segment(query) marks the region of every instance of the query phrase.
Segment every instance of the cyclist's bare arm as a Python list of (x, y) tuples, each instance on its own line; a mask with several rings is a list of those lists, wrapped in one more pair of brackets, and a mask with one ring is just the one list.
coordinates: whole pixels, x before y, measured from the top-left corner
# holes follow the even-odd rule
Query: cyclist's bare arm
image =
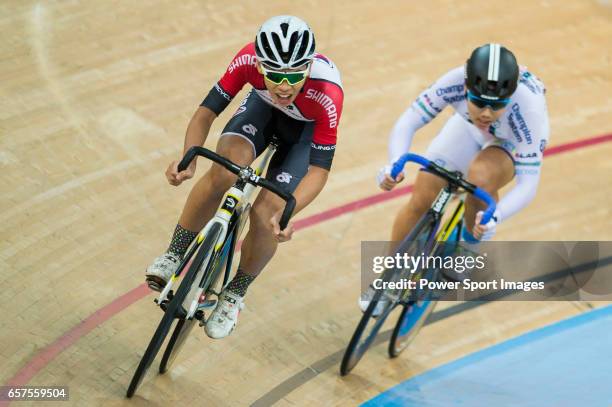
[[(201, 105), (195, 112), (190, 121), (186, 132), (183, 155), (191, 146), (203, 146), (210, 130), (211, 126), (217, 115), (207, 107)], [(171, 162), (166, 171), (166, 176), (170, 185), (178, 186), (185, 180), (193, 177), (196, 167), (196, 160), (194, 160), (186, 170), (181, 172), (178, 171), (178, 161)]]
[[(306, 175), (301, 181), (293, 194), (296, 200), (296, 205), (293, 213), (294, 215), (313, 201), (323, 189), (328, 179), (329, 170), (317, 166), (311, 165)], [(285, 229), (281, 231), (279, 221), (283, 210), (279, 210), (270, 220), (274, 233), (280, 242), (284, 242), (290, 240), (294, 231), (292, 222), (291, 221)]]
[(312, 165), (310, 165), (307, 173), (297, 187), (294, 193), (294, 197), (296, 198), (296, 206), (293, 214), (297, 213), (311, 203), (323, 189), (327, 181), (329, 173), (327, 169)]

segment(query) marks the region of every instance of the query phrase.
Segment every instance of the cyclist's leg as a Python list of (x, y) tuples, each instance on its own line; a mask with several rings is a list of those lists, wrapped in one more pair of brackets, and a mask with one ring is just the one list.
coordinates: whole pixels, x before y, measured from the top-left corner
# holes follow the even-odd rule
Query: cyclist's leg
[[(467, 180), (488, 192), (497, 202), (499, 199), (499, 190), (513, 179), (515, 171), (514, 168), (514, 161), (512, 157), (513, 146), (511, 142), (495, 140), (485, 144), (483, 150), (479, 152), (470, 164), (467, 176)], [(471, 233), (475, 220), (475, 216), (477, 212), (486, 208), (486, 204), (470, 195), (466, 198), (465, 223), (467, 230)]]
[[(293, 193), (308, 170), (311, 147), (313, 124), (296, 121), (285, 116), (279, 116), (276, 125), (276, 134), (281, 140), (281, 145), (270, 163), (266, 178), (287, 192)], [(241, 269), (253, 276), (257, 276), (275, 253), (278, 243), (273, 233), (272, 226), (270, 220), (274, 214), (284, 208), (285, 202), (274, 194), (266, 190), (262, 190), (255, 201), (251, 213), (249, 231), (243, 243), (240, 265)], [(300, 137), (296, 142), (292, 143), (288, 136), (295, 137), (295, 133)]]
[[(239, 311), (248, 287), (273, 256), (277, 248), (278, 243), (275, 238), (270, 221), (273, 215), (283, 208), (285, 204), (283, 200), (267, 190), (262, 190), (258, 195), (250, 212), (250, 224), (249, 231), (242, 245), (240, 263), (236, 275), (223, 291), (218, 304), (206, 324), (206, 332), (210, 338), (222, 338), (230, 334), (236, 325)], [(275, 134), (280, 137), (281, 144), (270, 163), (266, 178), (288, 192), (293, 192), (306, 173), (308, 168), (310, 147), (310, 141), (312, 137), (312, 124), (301, 122), (291, 119), (279, 112), (275, 114), (275, 118), (270, 122)], [(283, 137), (287, 133), (299, 136), (297, 144), (287, 144), (293, 141)]]
[[(225, 192), (235, 181), (235, 176), (217, 164), (213, 164), (209, 170), (201, 177), (193, 187), (189, 195), (172, 237), (170, 245), (165, 253), (155, 259), (152, 265), (147, 268), (146, 275), (150, 287), (155, 290), (159, 290), (176, 270), (188, 247), (199, 231), (213, 216)], [(251, 92), (243, 101), (240, 107), (225, 127), (219, 140), (216, 149), (218, 153), (241, 165), (248, 165), (267, 147), (265, 133), (271, 117), (271, 107), (258, 97), (255, 92)]]
[(392, 241), (398, 242), (404, 239), (420, 219), (431, 206), (434, 200), (442, 188), (446, 185), (446, 181), (426, 171), (419, 171), (416, 178), (411, 196), (409, 200), (400, 210), (396, 216), (393, 226), (391, 237)]
[[(434, 139), (426, 151), (425, 157), (448, 170), (466, 172), (470, 161), (479, 150), (480, 146), (473, 138), (467, 130), (467, 122), (456, 113), (449, 119), (440, 132)], [(418, 173), (410, 199), (399, 211), (394, 222), (391, 239), (399, 244), (410, 232), (430, 207), (441, 189), (446, 186), (446, 181), (426, 171), (422, 170)], [(373, 288), (370, 288), (360, 296), (360, 306), (362, 310), (366, 309), (374, 295)], [(384, 306), (381, 302), (372, 315), (377, 315)], [(391, 247), (390, 254), (395, 252), (396, 247)]]

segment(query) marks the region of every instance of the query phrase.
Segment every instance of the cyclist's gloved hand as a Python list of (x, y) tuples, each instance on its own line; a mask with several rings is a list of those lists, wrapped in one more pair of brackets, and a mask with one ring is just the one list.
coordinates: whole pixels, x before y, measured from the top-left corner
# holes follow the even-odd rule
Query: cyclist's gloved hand
[(395, 180), (391, 177), (391, 171), (392, 165), (387, 165), (380, 169), (377, 176), (377, 181), (380, 188), (384, 190), (389, 191), (393, 189), (396, 185), (404, 179), (404, 175), (403, 172), (398, 175)]
[(293, 222), (289, 221), (286, 228), (281, 231), (280, 226), (280, 220), (282, 216), (283, 210), (280, 210), (274, 214), (270, 220), (271, 226), (272, 224), (273, 232), (278, 242), (285, 242), (291, 240), (294, 231), (294, 227)]
[(495, 234), (497, 224), (500, 219), (500, 215), (497, 209), (487, 224), (483, 225), (480, 224), (484, 213), (485, 212), (481, 211), (477, 212), (475, 219), (475, 224), (472, 233), (475, 238), (482, 241), (488, 241), (492, 239)]
[(183, 171), (179, 173), (178, 168), (179, 161), (173, 161), (168, 167), (165, 173), (168, 181), (171, 185), (176, 186), (180, 185), (183, 181), (189, 179), (193, 177), (195, 173), (195, 160)]

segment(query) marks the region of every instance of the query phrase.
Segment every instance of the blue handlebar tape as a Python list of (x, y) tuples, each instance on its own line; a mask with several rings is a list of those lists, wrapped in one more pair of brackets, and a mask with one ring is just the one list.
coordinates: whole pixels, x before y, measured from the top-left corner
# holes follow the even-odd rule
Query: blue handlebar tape
[(494, 199), (485, 191), (480, 188), (476, 188), (474, 192), (474, 196), (483, 201), (487, 204), (487, 208), (484, 213), (480, 224), (484, 225), (489, 222), (493, 215), (496, 209), (496, 203)]
[(416, 154), (408, 153), (403, 155), (392, 165), (391, 176), (394, 179), (403, 171), (404, 167), (407, 162), (414, 162), (419, 164), (424, 167), (429, 167), (430, 161), (424, 157), (418, 155)]

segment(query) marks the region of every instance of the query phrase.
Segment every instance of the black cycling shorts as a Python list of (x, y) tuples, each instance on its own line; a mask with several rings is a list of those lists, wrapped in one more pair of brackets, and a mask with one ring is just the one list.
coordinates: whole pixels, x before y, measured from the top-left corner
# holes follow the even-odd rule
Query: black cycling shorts
[(334, 151), (317, 149), (312, 142), (314, 127), (314, 123), (301, 121), (291, 118), (261, 99), (256, 92), (250, 91), (223, 130), (222, 135), (235, 135), (246, 139), (252, 144), (256, 158), (267, 148), (274, 136), (278, 141), (278, 148), (271, 160), (265, 177), (286, 191), (292, 193), (307, 172), (310, 164), (330, 170)]

